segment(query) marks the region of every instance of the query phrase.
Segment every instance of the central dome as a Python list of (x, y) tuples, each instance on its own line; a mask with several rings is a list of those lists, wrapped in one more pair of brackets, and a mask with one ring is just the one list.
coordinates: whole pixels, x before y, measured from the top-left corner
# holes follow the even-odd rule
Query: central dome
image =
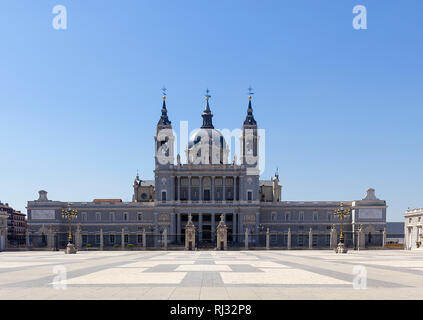
[(228, 152), (226, 142), (221, 132), (213, 128), (200, 128), (193, 132), (189, 139), (188, 146), (188, 159), (189, 163), (196, 164), (226, 164), (227, 160)]

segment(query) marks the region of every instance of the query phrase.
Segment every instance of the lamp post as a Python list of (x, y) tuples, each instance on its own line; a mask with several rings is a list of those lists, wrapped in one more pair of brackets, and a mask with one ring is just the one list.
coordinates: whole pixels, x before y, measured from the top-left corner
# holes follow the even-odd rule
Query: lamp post
[(347, 253), (347, 249), (344, 244), (343, 225), (344, 216), (348, 215), (351, 213), (351, 209), (347, 208), (344, 208), (343, 202), (342, 201), (339, 208), (338, 208), (334, 211), (334, 215), (338, 215), (341, 219), (340, 230), (340, 241), (336, 249), (336, 253)]
[(75, 247), (72, 242), (71, 220), (77, 217), (78, 213), (76, 209), (72, 209), (70, 203), (68, 203), (68, 207), (66, 209), (62, 209), (62, 216), (64, 219), (68, 219), (69, 229), (69, 233), (68, 244), (65, 253), (68, 254), (75, 254), (77, 251)]

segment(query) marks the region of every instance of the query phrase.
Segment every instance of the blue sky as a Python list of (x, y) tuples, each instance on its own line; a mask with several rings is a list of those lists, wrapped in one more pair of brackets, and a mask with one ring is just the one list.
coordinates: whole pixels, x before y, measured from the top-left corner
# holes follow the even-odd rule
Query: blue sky
[[(377, 197), (388, 200), (388, 221), (402, 221), (403, 211), (409, 207), (423, 207), (422, 190), (422, 95), (423, 1), (336, 0), (302, 1), (224, 1), (186, 0), (182, 1), (12, 0), (0, 2), (0, 107), (1, 125), (0, 148), (0, 199), (25, 212), (26, 201), (36, 199), (38, 190), (47, 189), (50, 199), (65, 201), (90, 201), (95, 198), (121, 198), (129, 202), (132, 195), (132, 183), (138, 168), (143, 179), (153, 179), (155, 126), (160, 116), (162, 85), (167, 87), (169, 116), (177, 131), (181, 120), (188, 120), (190, 130), (200, 127), (205, 88), (211, 89), (215, 128), (238, 129), (244, 120), (248, 101), (247, 89), (250, 84), (254, 89), (254, 111), (259, 127), (266, 130), (266, 169), (261, 178), (269, 178), (279, 166), (283, 200), (360, 200), (369, 186), (375, 188)], [(55, 30), (52, 26), (54, 5), (64, 5), (67, 9), (68, 30)], [(367, 30), (354, 30), (352, 8), (359, 3), (367, 8)]]

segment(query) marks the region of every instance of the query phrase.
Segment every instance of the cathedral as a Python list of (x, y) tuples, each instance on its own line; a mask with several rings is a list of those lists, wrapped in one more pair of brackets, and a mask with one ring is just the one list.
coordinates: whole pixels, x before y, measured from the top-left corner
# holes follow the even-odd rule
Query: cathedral
[[(205, 106), (202, 115), (202, 126), (190, 136), (186, 150), (186, 163), (181, 163), (181, 155), (173, 153), (175, 140), (164, 94), (160, 118), (156, 128), (154, 158), (155, 163), (154, 180), (144, 180), (137, 174), (133, 184), (132, 202), (124, 202), (120, 199), (95, 199), (91, 202), (74, 202), (70, 204), (79, 214), (72, 221), (72, 231), (77, 247), (124, 248), (130, 247), (159, 248), (183, 247), (188, 223), (195, 229), (195, 249), (216, 247), (216, 229), (221, 220), (227, 231), (227, 248), (245, 247), (246, 242), (252, 247), (263, 247), (267, 236), (272, 248), (328, 248), (338, 241), (339, 235), (343, 230), (346, 246), (356, 248), (360, 242), (369, 247), (381, 245), (383, 232), (386, 225), (386, 201), (377, 198), (374, 189), (369, 189), (362, 200), (338, 201), (285, 201), (282, 196), (282, 188), (277, 172), (271, 180), (260, 180), (258, 165), (260, 159), (258, 123), (254, 117), (252, 99), (250, 94), (241, 132), (239, 159), (228, 160), (230, 150), (223, 134), (213, 126), (213, 115), (210, 105), (210, 95), (206, 96)], [(41, 190), (38, 200), (28, 201), (28, 229), (27, 242), (34, 247), (43, 246), (62, 249), (66, 246), (68, 234), (68, 221), (62, 217), (62, 211), (68, 207), (68, 202), (48, 200), (46, 191)], [(341, 219), (333, 213), (342, 205), (351, 212), (343, 220), (341, 231)]]

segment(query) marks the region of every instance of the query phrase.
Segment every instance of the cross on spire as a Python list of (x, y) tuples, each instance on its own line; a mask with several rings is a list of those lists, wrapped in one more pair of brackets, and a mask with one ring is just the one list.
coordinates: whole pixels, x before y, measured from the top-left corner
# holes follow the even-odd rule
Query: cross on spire
[(205, 94), (206, 100), (210, 100), (208, 99), (212, 96), (208, 93), (210, 93), (210, 91), (207, 87), (206, 92), (206, 96)]
[(252, 95), (254, 95), (253, 88), (252, 89), (251, 84), (248, 89), (249, 100), (250, 99), (251, 101)]
[(167, 98), (166, 97), (166, 92), (167, 90), (165, 86), (164, 85), (162, 89), (163, 99)]

